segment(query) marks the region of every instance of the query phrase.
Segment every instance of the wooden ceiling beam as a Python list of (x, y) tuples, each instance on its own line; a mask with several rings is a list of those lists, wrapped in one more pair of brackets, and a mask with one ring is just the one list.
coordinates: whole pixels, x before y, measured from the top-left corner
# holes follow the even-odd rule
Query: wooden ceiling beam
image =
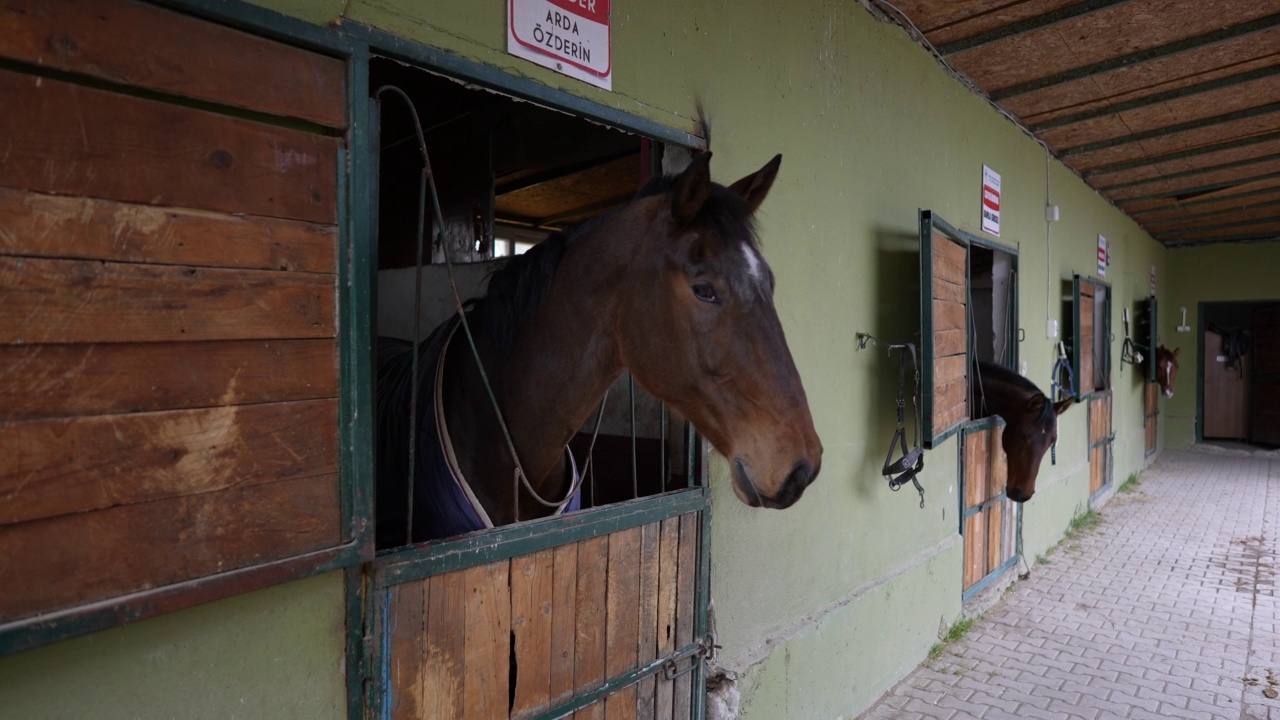
[(963, 52), (1042, 29), (1105, 9), (1131, 2), (1131, 0), (1085, 0), (1033, 17), (1011, 23), (942, 45), (936, 48), (939, 53), (945, 56)]
[(1064, 157), (1086, 153), (1141, 141), (1254, 117), (1280, 112), (1280, 102), (1273, 102), (1219, 115), (1175, 124), (1122, 136), (1057, 150), (1058, 157)]
[(1111, 185), (1094, 185), (1095, 189), (1104, 192), (1108, 192), (1156, 182), (1187, 178), (1210, 173), (1234, 169), (1262, 163), (1280, 160), (1280, 153), (1254, 157), (1238, 161), (1200, 167), (1183, 171), (1167, 173), (1146, 178), (1121, 182)]
[(1187, 97), (1269, 77), (1280, 74), (1280, 64), (1277, 64), (1178, 88), (1171, 90), (1058, 117), (1048, 120), (1028, 125), (1028, 129), (1034, 132), (1068, 125), (1096, 118), (1120, 113)]
[(1208, 154), (1245, 146), (1280, 140), (1280, 131), (1256, 135), (1159, 155), (1146, 157), (1135, 160), (1098, 166), (1081, 172), (1082, 177), (1088, 179), (1100, 175), (1123, 171), (1165, 162), (1193, 157), (1199, 155)]
[(1274, 14), (1212, 32), (1180, 40), (1144, 50), (1109, 59), (988, 92), (990, 99), (998, 102), (1008, 98), (1087, 77), (1147, 62), (1196, 48), (1217, 43), (1280, 26), (1280, 14)]
[(1189, 200), (1221, 190), (1262, 181), (1280, 178), (1280, 172), (1274, 172), (1255, 176), (1206, 184), (1194, 187), (1178, 189), (1138, 196), (1117, 198), (1110, 195), (1106, 196), (1119, 206), (1146, 200), (1170, 199), (1185, 198)]
[(1241, 236), (1201, 238), (1201, 240), (1191, 240), (1164, 242), (1164, 247), (1195, 247), (1201, 245), (1215, 245), (1222, 242), (1280, 242), (1280, 233), (1264, 233), (1260, 234), (1239, 234)]

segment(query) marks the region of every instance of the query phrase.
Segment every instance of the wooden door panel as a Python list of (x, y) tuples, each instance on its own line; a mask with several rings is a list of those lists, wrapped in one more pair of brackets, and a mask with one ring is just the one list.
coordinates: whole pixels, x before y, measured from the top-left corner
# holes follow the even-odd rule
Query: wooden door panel
[(1280, 446), (1280, 308), (1271, 307), (1256, 311), (1254, 319), (1254, 391), (1252, 395), (1251, 437), (1254, 442)]

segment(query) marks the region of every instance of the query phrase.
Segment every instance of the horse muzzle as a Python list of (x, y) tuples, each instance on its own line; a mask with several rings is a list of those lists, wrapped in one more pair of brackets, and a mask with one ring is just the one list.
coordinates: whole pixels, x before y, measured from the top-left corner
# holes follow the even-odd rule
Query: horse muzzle
[(1031, 499), (1034, 494), (1034, 491), (1028, 492), (1020, 488), (1010, 487), (1006, 487), (1006, 494), (1009, 499), (1017, 503), (1024, 503)]
[(735, 492), (741, 500), (749, 506), (776, 509), (785, 509), (794, 504), (802, 495), (804, 491), (816, 478), (820, 470), (820, 461), (816, 468), (804, 459), (796, 464), (774, 494), (762, 493), (754, 481), (750, 471), (742, 459), (738, 458), (732, 462), (732, 473)]
[(1172, 388), (1166, 388), (1163, 392), (1166, 398), (1171, 398), (1174, 396), (1174, 392)]

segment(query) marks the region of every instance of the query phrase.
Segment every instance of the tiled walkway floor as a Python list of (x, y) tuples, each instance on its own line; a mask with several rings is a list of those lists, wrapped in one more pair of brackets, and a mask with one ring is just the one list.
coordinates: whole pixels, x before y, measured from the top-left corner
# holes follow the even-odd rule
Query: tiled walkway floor
[(1280, 720), (1280, 698), (1268, 697), (1280, 689), (1280, 610), (1275, 587), (1280, 513), (1280, 454), (1235, 455), (1189, 451), (1166, 451), (1142, 477), (1138, 494), (1117, 494), (1102, 510), (1103, 524), (1060, 545), (1041, 565), (1031, 561), (1033, 573), (938, 658), (916, 669), (860, 717), (866, 720), (1053, 718), (1163, 718)]

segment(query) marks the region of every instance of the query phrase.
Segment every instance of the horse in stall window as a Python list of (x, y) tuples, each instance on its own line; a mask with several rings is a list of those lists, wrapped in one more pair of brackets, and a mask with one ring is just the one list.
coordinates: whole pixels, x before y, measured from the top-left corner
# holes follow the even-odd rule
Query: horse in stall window
[[(733, 490), (741, 501), (755, 507), (788, 508), (820, 473), (822, 449), (799, 377), (773, 303), (774, 276), (759, 251), (752, 218), (774, 182), (782, 156), (728, 187), (710, 181), (710, 153), (701, 153), (681, 174), (654, 178), (620, 209), (537, 245), (493, 275), (485, 297), (470, 303), (466, 318), (475, 341), (474, 354), (456, 315), (421, 344), (412, 507), (409, 511), (409, 430), (412, 345), (402, 340), (380, 339), (377, 354), (377, 544), (384, 547), (439, 538), (561, 512), (579, 474), (565, 446), (625, 369), (641, 387), (685, 417), (730, 462)], [(514, 459), (476, 361), (482, 363), (516, 454)], [(516, 458), (528, 484), (520, 483)]]
[(1002, 436), (1002, 446), (1007, 458), (1007, 478), (1006, 495), (1015, 502), (1022, 503), (1030, 499), (1034, 493), (1039, 468), (1045, 454), (1058, 439), (1057, 418), (1074, 402), (1074, 398), (1067, 398), (1055, 404), (1033, 383), (1020, 375), (1000, 365), (979, 360), (973, 367), (975, 382), (971, 383), (972, 406), (978, 413), (975, 419), (995, 415), (1000, 417), (1007, 423)]
[(1176, 348), (1171, 351), (1163, 346), (1159, 346), (1156, 355), (1156, 369), (1157, 381), (1164, 395), (1168, 398), (1172, 398), (1174, 394), (1174, 389), (1178, 368), (1178, 356), (1181, 348)]

